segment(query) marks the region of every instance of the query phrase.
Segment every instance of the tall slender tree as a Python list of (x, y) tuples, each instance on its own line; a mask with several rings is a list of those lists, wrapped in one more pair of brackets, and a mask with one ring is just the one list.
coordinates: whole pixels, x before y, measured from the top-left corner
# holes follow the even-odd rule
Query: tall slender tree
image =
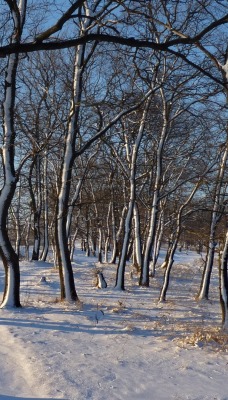
[[(13, 248), (8, 235), (7, 228), (7, 218), (9, 210), (19, 177), (19, 171), (15, 172), (15, 150), (14, 146), (15, 140), (15, 128), (14, 124), (16, 85), (17, 70), (19, 62), (19, 58), (18, 54), (12, 54), (8, 56), (5, 77), (5, 87), (3, 107), (3, 146), (1, 151), (4, 174), (4, 181), (0, 193), (0, 252), (3, 262), (5, 270), (5, 288), (1, 307), (10, 306), (20, 307), (20, 282), (19, 259), (18, 255)], [(15, 1), (7, 1), (12, 21), (13, 29), (9, 43), (14, 44), (19, 44), (21, 40), (26, 12), (26, 0), (20, 0), (19, 2)]]

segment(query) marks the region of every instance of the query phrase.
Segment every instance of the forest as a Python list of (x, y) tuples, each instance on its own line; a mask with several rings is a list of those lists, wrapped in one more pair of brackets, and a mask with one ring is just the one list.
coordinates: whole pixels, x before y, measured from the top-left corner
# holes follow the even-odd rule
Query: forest
[(21, 307), (20, 294), (20, 260), (27, 259), (46, 261), (48, 254), (52, 254), (55, 267), (59, 272), (61, 299), (70, 302), (78, 301), (72, 265), (75, 243), (79, 241), (86, 256), (95, 255), (99, 263), (116, 264), (116, 290), (125, 291), (125, 265), (130, 262), (137, 273), (139, 286), (149, 287), (156, 272), (156, 267), (161, 247), (165, 248), (164, 276), (159, 298), (160, 303), (166, 300), (175, 253), (190, 249), (205, 254), (203, 271), (197, 297), (198, 301), (209, 299), (210, 280), (214, 261), (218, 262), (222, 327), (228, 328), (228, 282), (227, 265), (228, 253), (227, 186), (228, 130), (227, 117), (228, 85), (227, 2), (222, 0), (138, 0), (92, 0), (62, 1), (0, 0), (0, 10), (1, 127), (0, 253), (5, 273), (5, 285), (1, 307)]

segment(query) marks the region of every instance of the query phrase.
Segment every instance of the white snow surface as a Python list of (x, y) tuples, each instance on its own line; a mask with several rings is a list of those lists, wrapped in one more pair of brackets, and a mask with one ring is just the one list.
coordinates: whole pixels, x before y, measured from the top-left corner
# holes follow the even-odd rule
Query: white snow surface
[[(221, 319), (218, 290), (218, 268), (214, 268), (209, 301), (199, 303), (195, 300), (202, 272), (202, 258), (194, 252), (176, 254), (166, 303), (157, 303), (164, 270), (158, 267), (156, 277), (151, 279), (149, 288), (139, 288), (137, 272), (131, 273), (132, 266), (128, 266), (126, 272), (126, 291), (114, 290), (116, 265), (97, 264), (95, 257), (87, 257), (78, 247), (75, 252), (74, 267), (76, 287), (81, 302), (77, 304), (59, 302), (59, 282), (58, 273), (51, 262), (21, 262), (22, 309), (0, 309), (0, 361), (1, 365), (0, 382), (0, 400), (32, 399), (105, 400), (228, 400), (228, 334), (220, 329)], [(108, 285), (107, 289), (96, 289), (95, 266), (102, 270)], [(0, 273), (0, 289), (2, 294), (4, 279), (4, 272), (1, 264)], [(164, 258), (160, 257), (160, 265)]]

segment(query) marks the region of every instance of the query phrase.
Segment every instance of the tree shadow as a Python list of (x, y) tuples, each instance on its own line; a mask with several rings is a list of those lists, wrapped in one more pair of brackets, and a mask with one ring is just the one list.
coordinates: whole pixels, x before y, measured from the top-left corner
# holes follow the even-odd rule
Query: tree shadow
[[(0, 400), (58, 400), (56, 397), (56, 399), (52, 397), (51, 398), (49, 397), (42, 398), (38, 397), (21, 397), (8, 395), (0, 394)], [(66, 400), (68, 399), (64, 399), (62, 400)]]

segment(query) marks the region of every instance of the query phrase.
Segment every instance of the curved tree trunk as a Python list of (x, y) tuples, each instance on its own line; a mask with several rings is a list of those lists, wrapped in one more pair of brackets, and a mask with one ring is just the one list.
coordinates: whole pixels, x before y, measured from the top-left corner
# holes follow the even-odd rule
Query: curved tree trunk
[(13, 180), (9, 188), (7, 184), (2, 190), (0, 197), (0, 205), (1, 203), (0, 212), (0, 254), (3, 261), (5, 272), (5, 285), (2, 303), (1, 304), (1, 308), (8, 306), (13, 307), (20, 307), (20, 280), (19, 259), (18, 255), (13, 248), (10, 242), (7, 230), (7, 220), (8, 212), (12, 199), (16, 186), (16, 180)]
[(177, 235), (175, 240), (172, 246), (168, 251), (167, 253), (168, 255), (167, 264), (165, 270), (162, 288), (161, 289), (159, 298), (159, 302), (162, 302), (166, 300), (166, 294), (169, 286), (170, 276), (171, 271), (174, 261), (174, 257), (177, 246), (179, 235)]
[[(85, 51), (86, 45), (78, 45), (75, 52), (73, 84), (71, 104), (69, 114), (65, 139), (64, 150), (64, 154), (60, 174), (60, 181), (57, 205), (57, 214), (56, 251), (59, 270), (61, 290), (61, 300), (65, 299), (68, 301), (76, 301), (78, 298), (75, 286), (70, 252), (68, 245), (68, 235), (70, 231), (70, 226), (67, 222), (73, 166), (77, 155), (75, 145), (76, 147), (76, 140), (79, 134), (79, 125), (78, 123), (82, 92), (82, 82), (83, 74), (86, 62), (85, 55)], [(84, 6), (85, 18), (81, 20), (81, 34), (85, 35), (91, 23), (90, 12), (85, 2)], [(87, 60), (89, 59), (94, 50), (94, 46), (87, 56)], [(88, 140), (87, 145), (88, 146), (93, 142)], [(83, 147), (84, 149), (81, 153), (86, 150), (86, 143)], [(95, 9), (97, 5), (95, 1), (94, 5)]]
[[(171, 270), (174, 262), (174, 256), (177, 246), (178, 242), (181, 232), (181, 227), (183, 215), (184, 210), (190, 202), (195, 194), (200, 184), (200, 180), (198, 183), (196, 183), (185, 203), (180, 206), (177, 216), (176, 227), (175, 231), (173, 234), (173, 240), (171, 245), (167, 252), (168, 256), (166, 268), (164, 276), (163, 284), (161, 290), (159, 298), (159, 301), (162, 302), (166, 300), (166, 294), (168, 289)], [(186, 212), (185, 217), (187, 214)]]
[(198, 297), (199, 300), (207, 300), (209, 296), (209, 292), (210, 280), (213, 266), (215, 250), (216, 243), (215, 242), (216, 229), (219, 222), (222, 216), (222, 209), (223, 205), (221, 204), (224, 199), (224, 195), (221, 194), (222, 189), (223, 179), (226, 166), (227, 159), (228, 153), (228, 144), (227, 142), (219, 168), (219, 172), (217, 177), (213, 208), (211, 220), (209, 241), (205, 265), (203, 273), (199, 292)]
[[(20, 307), (20, 281), (19, 258), (12, 246), (7, 231), (7, 222), (8, 214), (12, 199), (15, 193), (18, 176), (15, 172), (14, 159), (15, 143), (14, 114), (16, 87), (16, 78), (18, 63), (18, 54), (11, 54), (8, 59), (5, 77), (5, 89), (3, 107), (3, 139), (2, 158), (4, 174), (4, 181), (3, 186), (0, 192), (0, 254), (3, 261), (5, 272), (5, 286), (1, 308), (8, 306)], [(19, 5), (15, 4), (10, 10), (14, 24), (14, 30), (11, 37), (11, 43), (16, 44), (20, 42), (22, 32), (24, 23), (26, 8), (26, 1), (20, 0)]]
[(225, 243), (223, 251), (221, 263), (219, 267), (219, 277), (220, 301), (222, 313), (222, 324), (223, 328), (227, 330), (228, 328), (228, 271), (227, 267), (228, 259), (228, 232), (227, 230), (226, 236)]
[(70, 254), (68, 246), (67, 223), (68, 207), (70, 192), (72, 173), (72, 169), (75, 157), (74, 153), (76, 137), (79, 108), (81, 95), (82, 73), (81, 67), (82, 67), (84, 55), (84, 46), (77, 46), (75, 58), (74, 83), (74, 95), (72, 100), (70, 113), (69, 115), (68, 128), (65, 140), (64, 156), (61, 168), (61, 179), (58, 197), (57, 212), (57, 232), (56, 237), (57, 241), (56, 245), (61, 289), (61, 300), (65, 299), (68, 301), (75, 301), (79, 299), (76, 292)]
[[(31, 200), (31, 210), (33, 214), (33, 236), (34, 234), (33, 243), (32, 260), (39, 260), (40, 246), (40, 229), (41, 207), (41, 189), (40, 166), (40, 162), (41, 158), (40, 154), (36, 154), (33, 161), (31, 165), (29, 177), (29, 189)], [(33, 172), (35, 169), (35, 185), (33, 185), (32, 178)]]
[(164, 210), (163, 208), (160, 212), (159, 216), (158, 225), (155, 237), (155, 244), (153, 249), (152, 260), (150, 264), (150, 276), (152, 277), (156, 276), (155, 275), (156, 266), (160, 251), (162, 238), (164, 229)]

